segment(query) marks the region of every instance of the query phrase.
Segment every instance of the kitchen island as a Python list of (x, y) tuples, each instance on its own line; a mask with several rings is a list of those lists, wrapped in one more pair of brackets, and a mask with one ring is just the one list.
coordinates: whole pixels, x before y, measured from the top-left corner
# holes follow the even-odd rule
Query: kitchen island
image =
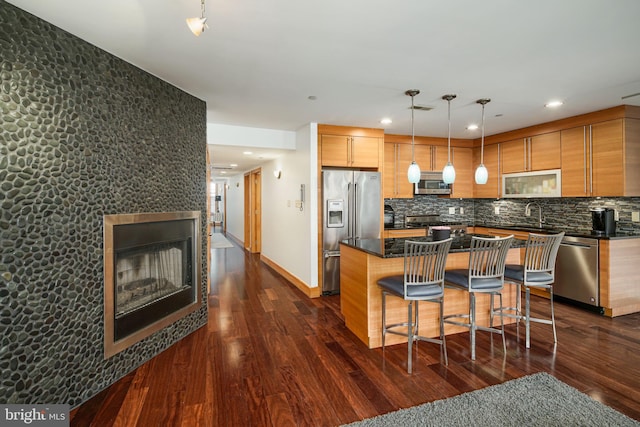
[[(342, 241), (340, 247), (340, 288), (341, 309), (347, 328), (370, 348), (381, 347), (381, 291), (376, 281), (385, 276), (403, 273), (404, 265), (403, 249), (405, 239), (398, 238), (388, 239), (364, 239)], [(434, 337), (439, 336), (439, 305), (423, 301), (420, 305), (420, 335)], [(469, 245), (472, 234), (454, 240), (447, 259), (447, 269), (468, 268), (469, 254)], [(453, 289), (445, 289), (444, 310), (445, 314), (468, 313), (469, 301), (468, 293)], [(406, 322), (407, 311), (405, 302), (399, 298), (387, 298), (387, 323)], [(477, 295), (476, 301), (477, 313), (477, 324), (489, 326), (489, 309), (490, 299), (488, 295)], [(522, 251), (526, 242), (522, 240), (514, 240), (507, 257), (507, 263), (519, 263)], [(516, 298), (516, 286), (505, 285), (503, 292), (504, 305), (514, 307)], [(446, 335), (467, 331), (467, 328), (446, 323), (445, 330)], [(388, 334), (386, 339), (388, 344), (407, 342), (405, 337)], [(432, 237), (415, 237), (410, 240), (427, 241)], [(505, 325), (515, 320), (504, 317)], [(484, 234), (479, 237), (492, 237)], [(499, 322), (499, 317), (493, 320)]]

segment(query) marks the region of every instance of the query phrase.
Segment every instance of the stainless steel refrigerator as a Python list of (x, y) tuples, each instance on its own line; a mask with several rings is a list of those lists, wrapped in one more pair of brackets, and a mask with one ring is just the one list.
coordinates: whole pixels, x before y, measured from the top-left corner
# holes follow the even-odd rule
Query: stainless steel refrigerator
[(380, 238), (381, 228), (381, 175), (377, 172), (371, 172), (340, 170), (322, 170), (323, 192), (323, 260), (324, 269), (322, 291), (324, 295), (339, 293), (340, 285), (340, 258), (339, 245), (341, 240), (350, 239)]

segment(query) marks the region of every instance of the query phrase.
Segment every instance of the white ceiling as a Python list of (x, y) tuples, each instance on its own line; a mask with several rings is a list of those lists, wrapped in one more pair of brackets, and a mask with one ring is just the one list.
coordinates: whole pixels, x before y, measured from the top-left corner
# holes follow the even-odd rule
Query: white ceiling
[[(464, 138), (477, 137), (480, 133), (466, 130), (467, 124), (480, 122), (481, 108), (475, 101), (487, 97), (493, 100), (486, 107), (486, 134), (492, 134), (623, 104), (640, 105), (640, 0), (548, 0), (526, 1), (502, 0), (403, 0), (399, 1), (361, 0), (206, 0), (209, 29), (197, 38), (186, 27), (185, 18), (200, 15), (200, 0), (11, 0), (7, 1), (207, 101), (207, 122), (293, 131), (310, 122), (352, 126), (386, 128), (386, 133), (411, 134), (410, 98), (403, 94), (408, 89), (420, 89), (416, 104), (434, 107), (430, 112), (415, 112), (416, 135), (447, 136), (447, 109), (441, 95), (452, 93), (459, 95), (452, 103), (452, 136)], [(560, 109), (544, 109), (543, 104), (555, 98), (566, 102)], [(226, 150), (231, 158), (236, 151), (217, 148), (214, 152), (214, 163)], [(390, 117), (394, 123), (385, 127), (378, 122), (383, 117)], [(244, 165), (241, 153), (235, 161)]]

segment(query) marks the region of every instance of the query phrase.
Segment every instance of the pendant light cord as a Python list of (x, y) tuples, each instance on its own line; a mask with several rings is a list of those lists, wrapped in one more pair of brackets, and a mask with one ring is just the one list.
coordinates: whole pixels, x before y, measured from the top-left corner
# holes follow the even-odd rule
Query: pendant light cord
[(411, 115), (412, 131), (412, 162), (415, 162), (415, 147), (414, 149), (415, 144), (414, 139), (415, 135), (414, 128), (414, 96), (412, 93), (411, 97), (412, 103), (411, 109), (412, 113)]
[(448, 163), (450, 163), (450, 143), (451, 129), (450, 108), (451, 98), (448, 98)]
[(485, 164), (483, 162), (484, 140), (484, 136), (485, 128), (484, 124), (485, 120), (485, 105), (483, 102), (482, 107), (482, 123), (481, 142), (481, 164)]

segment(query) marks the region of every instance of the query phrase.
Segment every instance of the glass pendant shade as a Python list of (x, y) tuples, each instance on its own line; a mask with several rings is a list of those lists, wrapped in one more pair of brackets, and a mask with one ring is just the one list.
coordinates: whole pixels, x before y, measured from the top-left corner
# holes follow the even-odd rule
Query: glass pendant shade
[(451, 162), (448, 162), (444, 168), (442, 174), (443, 172), (443, 180), (446, 184), (450, 184), (454, 183), (456, 176), (455, 168)]
[(421, 173), (420, 168), (414, 160), (410, 165), (407, 172), (408, 181), (413, 184), (417, 183), (420, 181), (420, 177)]
[(206, 22), (207, 18), (206, 17), (202, 17), (200, 18), (192, 18), (186, 19), (187, 25), (194, 35), (198, 36), (205, 30), (206, 26)]
[(485, 164), (480, 164), (477, 168), (475, 172), (475, 182), (478, 184), (486, 184), (488, 180), (488, 171), (484, 165)]

